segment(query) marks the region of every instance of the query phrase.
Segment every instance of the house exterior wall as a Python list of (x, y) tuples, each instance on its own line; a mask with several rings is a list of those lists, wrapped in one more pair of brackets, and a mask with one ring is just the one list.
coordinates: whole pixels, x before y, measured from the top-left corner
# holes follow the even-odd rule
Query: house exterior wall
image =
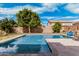
[(48, 26), (53, 26), (56, 22), (60, 22), (62, 26), (72, 26), (74, 24), (72, 22), (64, 21), (53, 21), (49, 20), (48, 22)]
[[(73, 22), (63, 21), (48, 21), (48, 26), (52, 26), (51, 27), (57, 22), (60, 22), (62, 26), (61, 32), (69, 32), (67, 31), (79, 32), (79, 22), (75, 23), (77, 22)], [(74, 24), (75, 24), (75, 25), (74, 26)]]

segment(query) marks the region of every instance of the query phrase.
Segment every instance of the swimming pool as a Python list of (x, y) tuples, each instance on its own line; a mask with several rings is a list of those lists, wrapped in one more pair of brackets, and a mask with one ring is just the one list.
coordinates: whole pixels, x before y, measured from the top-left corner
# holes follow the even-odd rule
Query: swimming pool
[[(45, 40), (45, 39), (50, 38), (64, 38), (64, 36), (60, 35), (24, 35), (24, 36), (17, 38), (12, 41), (7, 42), (1, 45), (0, 46), (4, 46), (5, 47), (9, 46), (11, 47), (15, 46), (18, 47), (15, 51), (14, 50), (15, 54), (21, 53), (25, 53), (28, 54), (28, 53), (32, 54), (33, 53), (47, 55), (51, 55), (51, 50), (48, 45), (46, 41)], [(13, 53), (12, 51), (11, 55)]]

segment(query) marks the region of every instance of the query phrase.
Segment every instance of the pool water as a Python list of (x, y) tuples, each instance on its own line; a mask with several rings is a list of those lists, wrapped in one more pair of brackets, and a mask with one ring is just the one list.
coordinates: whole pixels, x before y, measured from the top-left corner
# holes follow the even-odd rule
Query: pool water
[(62, 35), (46, 35), (46, 38), (54, 38), (55, 39), (64, 38), (64, 36)]
[(19, 38), (15, 41), (9, 44), (9, 45), (13, 46), (11, 45), (17, 45), (19, 47), (17, 51), (19, 53), (51, 53), (48, 46), (46, 40), (45, 42), (45, 37), (41, 35), (27, 35)]
[[(36, 53), (40, 54), (38, 53), (51, 55), (51, 50), (48, 45), (46, 41), (44, 40), (47, 38), (65, 38), (61, 35), (27, 35), (17, 38), (13, 41), (7, 42), (8, 43), (1, 45), (6, 47), (7, 46), (13, 47), (14, 46), (18, 47), (15, 52), (16, 53)], [(13, 52), (12, 51), (12, 53), (13, 53)]]

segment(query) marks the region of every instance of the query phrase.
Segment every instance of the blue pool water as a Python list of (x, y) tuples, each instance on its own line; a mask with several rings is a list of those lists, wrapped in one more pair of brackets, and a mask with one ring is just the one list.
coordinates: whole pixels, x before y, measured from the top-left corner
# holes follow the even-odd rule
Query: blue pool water
[(51, 51), (46, 41), (44, 40), (47, 38), (64, 38), (64, 36), (60, 35), (27, 35), (17, 38), (13, 41), (7, 42), (1, 45), (0, 46), (4, 46), (4, 47), (8, 46), (13, 47), (14, 46), (18, 47), (15, 52), (16, 53), (38, 53), (47, 54), (51, 54)]
[(16, 45), (20, 48), (18, 48), (18, 52), (23, 53), (50, 53), (50, 52), (47, 42), (45, 40), (46, 36), (45, 38), (43, 35), (27, 35), (19, 38), (15, 41), (9, 44), (12, 45)]

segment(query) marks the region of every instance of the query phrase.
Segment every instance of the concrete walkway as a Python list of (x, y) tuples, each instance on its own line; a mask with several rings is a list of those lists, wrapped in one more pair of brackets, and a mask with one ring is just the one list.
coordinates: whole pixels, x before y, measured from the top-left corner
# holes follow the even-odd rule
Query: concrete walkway
[(48, 44), (52, 51), (53, 55), (58, 56), (79, 56), (79, 41), (75, 41), (71, 39), (47, 39), (45, 40), (49, 43)]

